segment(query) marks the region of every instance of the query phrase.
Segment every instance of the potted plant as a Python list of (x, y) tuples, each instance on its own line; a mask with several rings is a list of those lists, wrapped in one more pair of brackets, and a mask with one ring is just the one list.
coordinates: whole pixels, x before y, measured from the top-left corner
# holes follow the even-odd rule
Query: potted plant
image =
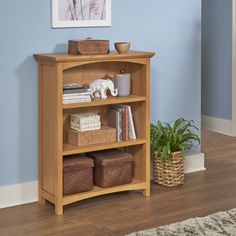
[(198, 128), (194, 125), (194, 121), (190, 120), (190, 121), (180, 118), (175, 121), (173, 125), (167, 123), (163, 123), (158, 120), (157, 125), (151, 124), (151, 154), (154, 158), (153, 162), (154, 172), (154, 181), (159, 184), (170, 187), (180, 185), (184, 183), (184, 151), (192, 148), (196, 144), (200, 144), (200, 140), (196, 132), (199, 132)]

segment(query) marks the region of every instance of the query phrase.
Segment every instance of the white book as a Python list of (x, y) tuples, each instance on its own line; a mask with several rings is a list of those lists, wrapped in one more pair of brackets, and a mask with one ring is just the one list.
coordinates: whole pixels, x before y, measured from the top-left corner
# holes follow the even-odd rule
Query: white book
[(63, 100), (63, 104), (69, 104), (78, 103), (87, 102), (91, 102), (91, 98), (83, 98), (81, 99), (69, 99)]
[(84, 95), (82, 96), (68, 96), (64, 97), (63, 95), (63, 100), (74, 99), (90, 99), (90, 96)]
[(137, 139), (136, 134), (135, 128), (134, 124), (133, 117), (132, 113), (131, 108), (130, 106), (126, 106), (128, 107), (128, 113), (129, 129), (129, 139), (133, 139), (133, 140)]

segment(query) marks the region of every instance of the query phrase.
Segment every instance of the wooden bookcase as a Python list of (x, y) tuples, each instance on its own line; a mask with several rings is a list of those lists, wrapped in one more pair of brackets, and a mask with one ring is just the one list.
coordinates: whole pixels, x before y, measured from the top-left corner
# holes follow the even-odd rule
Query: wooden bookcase
[[(63, 214), (63, 206), (78, 201), (105, 194), (131, 190), (142, 190), (144, 196), (150, 196), (150, 93), (150, 59), (155, 53), (143, 52), (136, 52), (132, 51), (127, 54), (118, 54), (114, 52), (105, 55), (79, 56), (64, 54), (37, 54), (33, 56), (38, 60), (39, 112), (39, 122), (38, 155), (39, 159), (38, 163), (39, 183), (39, 204), (44, 205), (46, 200), (54, 204), (56, 214), (59, 215)], [(67, 196), (63, 196), (63, 158), (69, 155), (107, 149), (120, 148), (126, 150), (134, 155), (134, 177), (132, 183), (125, 185), (103, 189), (95, 186), (92, 191)], [(107, 125), (107, 108), (114, 104), (127, 104), (131, 106), (136, 128), (137, 139), (128, 141), (86, 146), (81, 148), (68, 144), (67, 139), (67, 132), (69, 125), (69, 120), (70, 114), (78, 112), (97, 112), (101, 115), (102, 123)], [(110, 97), (105, 100), (97, 100), (87, 103), (71, 104), (63, 105), (63, 84), (75, 82), (85, 84), (90, 84), (94, 79), (102, 78), (106, 75), (114, 77), (114, 73), (118, 73), (122, 68), (132, 74), (131, 91), (131, 96), (127, 97)]]

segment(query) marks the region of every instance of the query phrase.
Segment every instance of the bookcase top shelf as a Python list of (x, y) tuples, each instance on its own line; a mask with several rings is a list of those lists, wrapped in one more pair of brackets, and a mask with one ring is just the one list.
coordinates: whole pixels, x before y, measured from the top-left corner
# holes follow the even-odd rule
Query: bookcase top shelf
[(112, 51), (108, 54), (88, 55), (75, 55), (64, 53), (60, 53), (40, 54), (34, 54), (34, 57), (39, 61), (43, 62), (60, 63), (66, 62), (85, 61), (93, 61), (106, 60), (111, 61), (112, 59), (117, 60), (139, 58), (150, 58), (152, 57), (156, 54), (151, 52), (134, 51), (130, 51), (126, 54), (119, 54), (114, 51)]

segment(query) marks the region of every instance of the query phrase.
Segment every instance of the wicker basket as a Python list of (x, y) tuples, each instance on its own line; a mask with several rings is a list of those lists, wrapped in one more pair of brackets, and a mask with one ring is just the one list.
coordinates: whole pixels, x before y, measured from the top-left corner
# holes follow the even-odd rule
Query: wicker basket
[(130, 183), (132, 180), (132, 171), (133, 157), (131, 154), (118, 150), (114, 149), (116, 150), (110, 150), (92, 153), (88, 154), (94, 158), (94, 165), (95, 163), (94, 172), (94, 183), (98, 186), (104, 188), (121, 185)]
[(72, 129), (69, 130), (69, 143), (76, 146), (81, 147), (94, 144), (106, 143), (111, 142), (115, 142), (116, 140), (116, 129), (111, 127), (103, 126), (102, 127), (100, 130), (89, 131), (85, 132), (79, 132)]
[(89, 191), (93, 188), (93, 169), (94, 165), (93, 160), (85, 156), (76, 155), (68, 158), (64, 158), (63, 167), (63, 194), (66, 195)]
[(176, 153), (172, 153), (172, 159), (169, 161), (162, 161), (160, 157), (159, 156), (155, 156), (153, 164), (154, 170), (154, 182), (164, 186), (171, 187), (181, 185), (184, 183), (184, 158), (182, 152), (174, 152)]

